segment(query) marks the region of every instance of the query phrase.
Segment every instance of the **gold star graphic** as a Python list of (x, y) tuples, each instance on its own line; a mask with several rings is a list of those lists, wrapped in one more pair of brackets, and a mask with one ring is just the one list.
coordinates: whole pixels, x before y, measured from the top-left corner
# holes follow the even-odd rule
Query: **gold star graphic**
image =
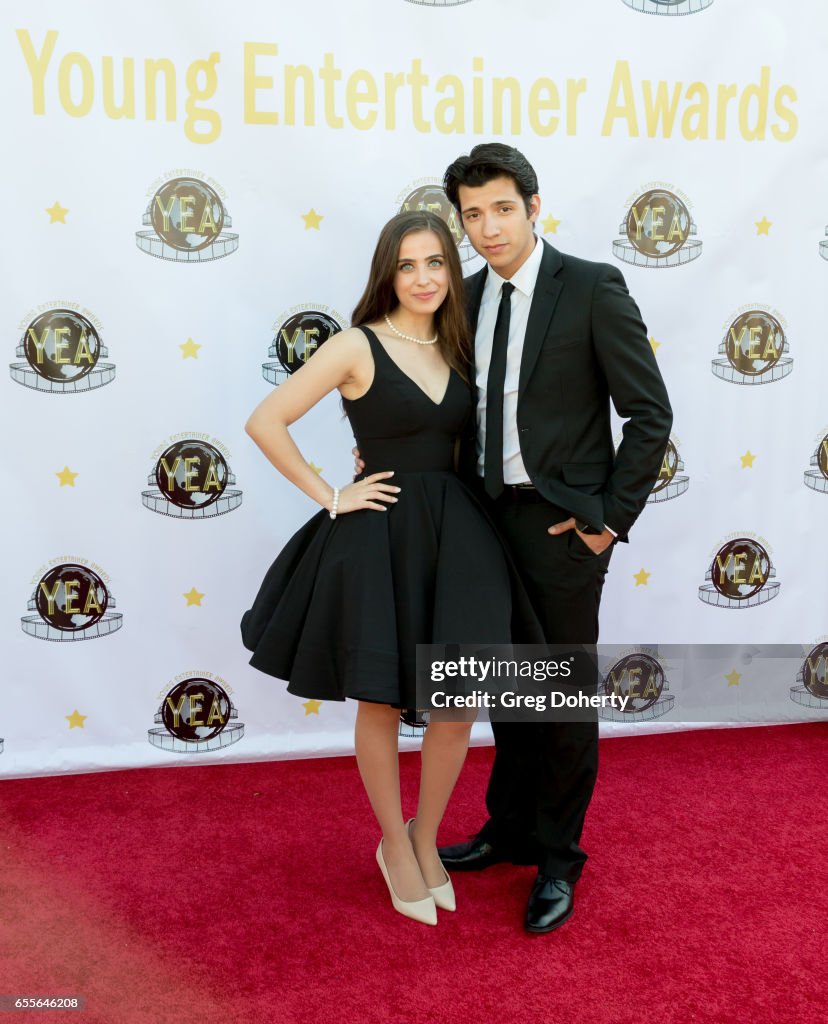
[(757, 229), (757, 235), (769, 235), (769, 230), (772, 225), (772, 222), (768, 221), (764, 215), (760, 221), (754, 222)]
[(319, 215), (312, 207), (309, 212), (306, 214), (301, 215), (305, 222), (305, 230), (314, 229), (319, 230), (319, 225), (324, 215)]
[(46, 208), (46, 211), (49, 215), (50, 219), (49, 223), (66, 223), (65, 218), (69, 211), (67, 208), (63, 208), (57, 200), (51, 208)]
[(654, 354), (657, 354), (657, 350), (661, 345), (662, 343), (658, 341), (651, 335), (648, 339)]
[(198, 358), (198, 350), (201, 346), (201, 344), (195, 343), (192, 338), (188, 338), (186, 342), (181, 344), (178, 346), (182, 351), (182, 358)]
[(84, 728), (85, 719), (89, 716), (82, 715), (75, 709), (70, 716), (64, 716), (69, 722), (69, 728), (76, 728), (74, 727)]
[(648, 579), (652, 574), (648, 572), (642, 567), (639, 572), (633, 575), (633, 577), (636, 581), (636, 587), (640, 585), (648, 586)]
[(550, 214), (541, 221), (545, 234), (548, 233), (557, 234), (557, 229), (561, 221), (555, 218)]
[(741, 463), (743, 468), (752, 468), (754, 460), (757, 456), (754, 454), (752, 454), (749, 449), (744, 455), (740, 456)]
[(185, 597), (188, 606), (195, 605), (201, 607), (201, 600), (206, 594), (198, 592), (193, 585), (190, 592), (181, 594)]
[(317, 466), (311, 461), (309, 464), (311, 469), (318, 475), (322, 473), (322, 467)]
[(322, 703), (320, 700), (314, 699), (310, 699), (302, 704), (305, 709), (305, 716), (312, 714), (319, 715), (319, 709)]
[(728, 687), (738, 686), (742, 677), (734, 668), (729, 674), (724, 677), (728, 683)]
[(70, 470), (67, 466), (64, 466), (63, 470), (55, 473), (60, 481), (60, 486), (62, 487), (66, 485), (74, 487), (75, 485), (74, 480), (79, 474)]

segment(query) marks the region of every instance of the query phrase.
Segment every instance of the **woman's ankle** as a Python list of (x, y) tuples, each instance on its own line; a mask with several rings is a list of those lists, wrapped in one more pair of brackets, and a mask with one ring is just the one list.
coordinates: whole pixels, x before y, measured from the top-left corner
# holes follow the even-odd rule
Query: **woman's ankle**
[(393, 857), (406, 855), (411, 848), (411, 844), (408, 835), (403, 831), (394, 830), (393, 832), (386, 834), (384, 832), (382, 841), (384, 851)]
[(416, 850), (420, 850), (424, 852), (431, 850), (436, 850), (436, 832), (432, 833), (431, 830), (424, 831), (421, 825), (418, 827), (416, 818), (414, 819), (409, 828), (409, 834), (412, 844)]

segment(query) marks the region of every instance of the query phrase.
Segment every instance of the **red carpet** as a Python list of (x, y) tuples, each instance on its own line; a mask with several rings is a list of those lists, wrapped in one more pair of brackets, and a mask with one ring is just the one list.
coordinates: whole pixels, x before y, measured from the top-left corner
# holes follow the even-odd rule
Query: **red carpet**
[[(576, 895), (576, 915), (551, 935), (530, 937), (522, 931), (522, 915), (533, 869), (499, 865), (480, 874), (455, 876), (459, 910), (429, 929), (394, 914), (372, 855), (378, 839), (352, 758), (100, 773), (2, 782), (1, 994), (84, 994), (85, 1013), (11, 1013), (1, 1019), (93, 1024), (359, 1024), (390, 1021), (548, 1024), (808, 1024), (826, 1019), (828, 897), (826, 893), (828, 722), (813, 725), (696, 732), (603, 741), (601, 773), (583, 841), (591, 856)], [(444, 841), (461, 840), (483, 821), (483, 796), (492, 750), (473, 750), (444, 824)], [(407, 809), (414, 810), (417, 755), (403, 756)]]

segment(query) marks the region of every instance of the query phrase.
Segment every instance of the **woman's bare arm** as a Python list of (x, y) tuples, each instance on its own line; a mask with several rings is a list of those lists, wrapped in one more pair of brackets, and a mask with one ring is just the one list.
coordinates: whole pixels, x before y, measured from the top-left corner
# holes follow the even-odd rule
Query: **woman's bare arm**
[[(316, 473), (302, 455), (287, 428), (307, 412), (329, 393), (345, 384), (368, 384), (373, 371), (373, 364), (367, 340), (361, 331), (350, 329), (333, 336), (319, 348), (309, 360), (263, 400), (252, 412), (245, 425), (245, 430), (277, 470), (312, 499), (325, 508), (331, 509), (333, 488)], [(364, 499), (355, 507), (366, 507), (384, 510), (385, 506)], [(374, 488), (380, 491), (396, 492), (398, 488), (374, 482)], [(340, 506), (341, 511), (351, 511), (351, 500)], [(377, 500), (378, 494), (372, 493), (364, 497)], [(384, 473), (374, 475), (385, 477), (393, 474)]]

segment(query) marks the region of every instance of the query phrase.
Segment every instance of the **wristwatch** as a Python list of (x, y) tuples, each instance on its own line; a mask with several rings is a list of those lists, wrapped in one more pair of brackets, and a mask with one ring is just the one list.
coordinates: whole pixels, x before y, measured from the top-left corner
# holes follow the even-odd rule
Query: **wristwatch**
[(580, 520), (576, 520), (576, 529), (581, 533), (588, 535), (600, 535), (603, 533), (603, 529), (596, 529), (587, 522)]

